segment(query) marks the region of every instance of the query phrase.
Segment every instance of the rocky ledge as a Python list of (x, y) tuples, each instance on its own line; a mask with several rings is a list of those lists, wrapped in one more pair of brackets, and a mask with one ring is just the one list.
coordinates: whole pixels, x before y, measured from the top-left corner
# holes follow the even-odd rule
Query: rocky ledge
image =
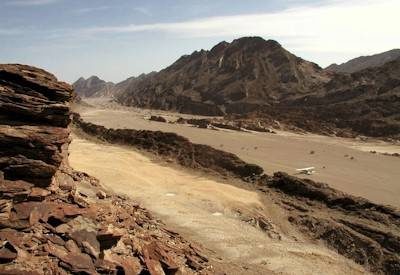
[(68, 84), (59, 82), (54, 76), (40, 69), (22, 65), (0, 65), (0, 274), (166, 274), (207, 273), (211, 271), (207, 259), (196, 246), (182, 239), (178, 234), (166, 229), (162, 223), (154, 219), (147, 211), (128, 199), (109, 194), (101, 188), (97, 180), (85, 174), (74, 171), (68, 164), (69, 125), (71, 120), (69, 105), (73, 98), (72, 88)]
[(186, 167), (203, 169), (225, 175), (229, 175), (245, 179), (257, 177), (263, 173), (263, 169), (259, 166), (254, 164), (248, 164), (233, 154), (219, 150), (207, 145), (197, 144), (192, 143), (186, 138), (173, 133), (167, 133), (159, 131), (154, 131), (127, 129), (108, 129), (102, 126), (93, 124), (85, 121), (81, 119), (80, 115), (75, 113), (73, 121), (75, 125), (85, 133), (107, 142), (133, 146), (156, 154), (162, 157), (176, 160), (181, 165)]

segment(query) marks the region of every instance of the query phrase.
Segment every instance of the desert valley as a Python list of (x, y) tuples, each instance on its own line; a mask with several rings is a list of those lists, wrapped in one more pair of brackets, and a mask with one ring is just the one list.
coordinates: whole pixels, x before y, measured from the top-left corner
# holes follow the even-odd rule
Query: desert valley
[[(352, 58), (345, 62), (322, 67), (295, 54), (282, 45), (296, 45), (262, 37), (241, 35), (234, 39), (217, 43), (208, 49), (194, 49), (158, 71), (134, 74), (122, 81), (110, 81), (94, 74), (104, 71), (120, 72), (126, 65), (113, 60), (113, 68), (90, 66), (93, 76), (66, 82), (58, 75), (33, 64), (26, 65), (8, 62), (0, 65), (0, 275), (39, 274), (152, 274), (400, 274), (400, 48)], [(125, 35), (144, 35), (164, 31), (167, 37), (193, 29), (190, 38), (200, 42), (200, 32), (228, 21), (238, 28), (235, 15), (180, 23), (131, 24), (124, 27), (92, 27), (72, 32), (64, 26), (42, 43), (58, 48), (49, 41), (58, 40), (57, 35), (66, 35), (65, 41), (96, 41), (99, 45), (125, 42)], [(63, 1), (22, 0), (3, 4), (16, 9), (60, 5)], [(77, 9), (73, 13), (80, 16), (110, 10), (111, 4)], [(87, 65), (73, 58), (74, 74), (87, 75)], [(104, 65), (125, 48), (101, 56)], [(134, 10), (149, 19), (153, 15), (143, 8)], [(313, 9), (284, 11), (308, 15)], [(158, 56), (167, 53), (157, 39)], [(63, 52), (75, 51), (74, 47), (62, 44)], [(0, 21), (0, 38), (15, 30), (4, 31)], [(113, 41), (111, 32), (120, 35), (121, 41)], [(68, 64), (63, 58), (52, 60), (51, 62)], [(296, 35), (297, 42), (312, 37)], [(149, 38), (148, 52), (157, 36)], [(92, 48), (84, 53), (89, 56), (97, 50)], [(252, 34), (247, 24), (243, 22), (243, 29)], [(212, 37), (225, 37), (216, 30)], [(263, 17), (256, 14), (257, 24)], [(140, 64), (140, 52), (135, 55)]]

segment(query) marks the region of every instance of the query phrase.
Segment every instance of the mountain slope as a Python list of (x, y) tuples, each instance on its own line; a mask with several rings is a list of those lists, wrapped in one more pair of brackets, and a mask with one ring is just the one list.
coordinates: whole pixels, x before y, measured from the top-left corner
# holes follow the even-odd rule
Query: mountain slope
[(388, 62), (392, 61), (400, 57), (400, 49), (394, 49), (389, 51), (369, 56), (362, 56), (341, 64), (340, 65), (332, 64), (326, 68), (326, 70), (343, 73), (353, 73), (364, 69), (381, 66)]
[(294, 101), (281, 103), (279, 108), (281, 116), (289, 117), (292, 122), (304, 118), (310, 121), (314, 120), (314, 124), (323, 123), (329, 123), (335, 127), (342, 129), (350, 129), (355, 132), (364, 134), (369, 136), (386, 137), (390, 136), (395, 137), (400, 137), (400, 58), (387, 63), (380, 67), (369, 68), (352, 74), (337, 74), (319, 90), (315, 91), (313, 95), (309, 95)]
[(110, 96), (114, 93), (113, 92), (114, 83), (110, 82), (107, 82), (101, 79), (96, 76), (91, 76), (90, 78), (86, 79), (82, 77), (76, 81), (73, 85), (74, 88), (77, 94), (81, 97), (101, 97)]
[(235, 40), (231, 43), (221, 42), (209, 51), (202, 50), (182, 57), (169, 67), (157, 73), (152, 74), (130, 84), (116, 97), (121, 104), (150, 108), (173, 110), (185, 113), (208, 115), (221, 115), (227, 112), (245, 112), (257, 109), (261, 106), (269, 106), (287, 98), (295, 98), (328, 81), (330, 76), (315, 64), (304, 60), (288, 52), (278, 42), (271, 40), (267, 41), (258, 37), (246, 37)]

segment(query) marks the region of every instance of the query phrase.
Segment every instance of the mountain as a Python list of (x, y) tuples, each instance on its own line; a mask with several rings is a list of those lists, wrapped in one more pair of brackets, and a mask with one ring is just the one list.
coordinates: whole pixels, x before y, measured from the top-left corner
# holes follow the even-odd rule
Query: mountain
[(233, 41), (232, 43), (222, 42), (208, 51), (202, 50), (182, 57), (173, 64), (160, 72), (147, 75), (128, 84), (116, 96), (118, 101), (125, 105), (168, 110), (205, 115), (219, 115), (232, 112), (245, 112), (274, 104), (286, 99), (299, 97), (318, 86), (322, 85), (330, 80), (330, 73), (323, 70), (316, 64), (306, 61), (292, 54), (283, 48), (278, 42), (271, 40), (267, 41), (259, 37), (245, 37)]
[(73, 85), (74, 88), (77, 94), (81, 97), (107, 97), (112, 95), (113, 91), (114, 83), (110, 82), (107, 82), (101, 79), (96, 76), (91, 76), (90, 78), (86, 79), (82, 77), (77, 80)]
[(282, 119), (285, 118), (292, 123), (296, 123), (302, 128), (310, 126), (305, 125), (305, 120), (320, 128), (323, 124), (330, 125), (334, 128), (343, 129), (349, 129), (355, 132), (370, 136), (383, 137), (393, 137), (400, 138), (400, 57), (395, 60), (387, 63), (379, 67), (373, 67), (350, 74), (336, 74), (328, 83), (314, 91), (308, 95), (296, 100), (283, 102), (276, 108), (274, 115)]
[(341, 64), (340, 65), (332, 64), (326, 68), (326, 70), (343, 73), (353, 73), (365, 69), (373, 67), (378, 67), (383, 65), (388, 62), (392, 61), (400, 57), (400, 49), (394, 49), (389, 51), (369, 56), (362, 56)]

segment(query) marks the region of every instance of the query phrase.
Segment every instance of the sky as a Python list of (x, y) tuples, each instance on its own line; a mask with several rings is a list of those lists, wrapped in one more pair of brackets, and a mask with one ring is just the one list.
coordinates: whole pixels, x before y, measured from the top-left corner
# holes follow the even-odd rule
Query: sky
[(373, 54), (400, 47), (400, 0), (219, 0), (149, 0), (145, 1), (129, 0), (0, 0), (0, 63), (23, 63), (43, 68), (53, 73), (60, 79), (71, 83), (82, 76), (86, 78), (92, 75), (96, 75), (107, 81), (119, 82), (129, 77), (162, 69), (171, 64), (181, 56), (202, 49), (207, 49), (224, 40), (229, 42), (242, 36), (260, 36), (266, 39), (275, 39), (285, 48), (296, 55), (325, 67), (332, 63), (341, 63), (358, 56)]

